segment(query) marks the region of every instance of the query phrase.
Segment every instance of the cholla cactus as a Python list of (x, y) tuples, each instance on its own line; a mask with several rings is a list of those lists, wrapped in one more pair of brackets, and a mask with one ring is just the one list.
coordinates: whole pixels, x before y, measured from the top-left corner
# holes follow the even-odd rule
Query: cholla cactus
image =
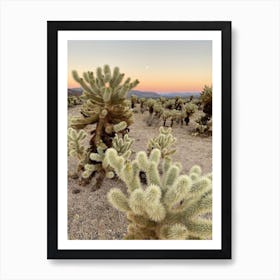
[(82, 142), (85, 138), (86, 138), (87, 134), (84, 130), (77, 131), (71, 128), (69, 128), (68, 131), (68, 155), (74, 157), (76, 157), (79, 161), (77, 171), (81, 170), (82, 167), (87, 156), (87, 152)]
[(132, 109), (135, 108), (135, 107), (138, 102), (138, 97), (135, 95), (131, 95), (131, 99), (130, 97), (131, 103), (131, 107)]
[(172, 98), (173, 99), (169, 99), (165, 102), (164, 106), (166, 109), (170, 109), (170, 110), (175, 108), (175, 104), (176, 100)]
[[(189, 102), (185, 104), (182, 108), (182, 115), (184, 118), (185, 123), (187, 126), (190, 120), (190, 116), (194, 114), (197, 110), (198, 109), (196, 105), (191, 102)], [(182, 120), (181, 123), (182, 125)]]
[(155, 113), (155, 116), (159, 118), (160, 118), (163, 112), (163, 108), (161, 103), (159, 102), (155, 102), (154, 106), (153, 104), (153, 109)]
[(165, 127), (166, 126), (166, 122), (171, 116), (171, 114), (169, 110), (164, 110), (162, 114), (161, 113), (161, 117), (163, 121), (163, 126)]
[[(130, 82), (131, 78), (127, 78), (123, 84), (122, 81), (125, 75), (119, 71), (119, 67), (114, 68), (113, 73), (108, 65), (104, 65), (103, 71), (99, 66), (96, 71), (96, 76), (91, 72), (84, 72), (81, 79), (76, 71), (72, 72), (74, 79), (80, 84), (83, 89), (83, 93), (81, 97), (84, 100), (81, 111), (82, 117), (76, 117), (71, 119), (70, 126), (77, 129), (81, 129), (88, 125), (96, 124), (96, 128), (92, 132), (93, 136), (90, 140), (90, 147), (88, 151), (90, 153), (98, 153), (105, 147), (112, 147), (112, 142), (115, 135), (120, 132), (124, 135), (127, 131), (127, 127), (133, 122), (133, 114), (126, 98), (127, 93), (139, 83), (138, 80)], [(91, 165), (97, 163), (89, 158), (87, 164)], [(88, 179), (85, 183), (89, 183)]]
[(159, 130), (159, 135), (149, 140), (148, 147), (148, 154), (150, 154), (153, 149), (159, 149), (161, 153), (161, 157), (163, 158), (167, 158), (168, 157), (176, 152), (176, 149), (172, 149), (172, 145), (176, 142), (176, 138), (172, 135), (172, 129), (170, 128), (165, 129), (164, 127), (160, 127)]
[(148, 108), (148, 109), (150, 116), (151, 117), (154, 111), (154, 107), (153, 106), (155, 105), (156, 101), (154, 99), (150, 98), (148, 99), (147, 100), (145, 104)]
[(75, 80), (80, 84), (84, 91), (81, 97), (84, 101), (81, 113), (84, 117), (80, 118), (71, 118), (71, 126), (79, 129), (91, 124), (97, 124), (95, 132), (91, 142), (97, 148), (102, 141), (108, 146), (112, 146), (110, 142), (107, 138), (115, 135), (114, 125), (125, 122), (128, 127), (133, 121), (133, 115), (127, 103), (126, 96), (129, 91), (139, 83), (138, 80), (131, 82), (129, 77), (122, 85), (121, 83), (124, 77), (124, 74), (120, 72), (118, 67), (115, 67), (112, 75), (109, 65), (105, 65), (103, 70), (98, 66), (95, 79), (93, 72), (84, 72), (83, 75), (84, 79), (79, 77), (76, 71), (72, 72)]
[(186, 101), (185, 99), (177, 97), (175, 100), (175, 109), (177, 110), (181, 110)]
[(201, 104), (203, 107), (202, 111), (204, 112), (204, 116), (203, 114), (197, 121), (196, 119), (196, 126), (193, 132), (193, 135), (198, 135), (207, 136), (212, 135), (212, 87), (204, 86), (204, 88), (201, 94), (200, 98)]
[(133, 139), (129, 138), (129, 136), (127, 134), (122, 138), (117, 135), (115, 136), (113, 140), (113, 144), (112, 147), (117, 151), (118, 155), (120, 155), (124, 157), (127, 160), (130, 156), (132, 152), (131, 149), (131, 147), (134, 141)]
[(182, 112), (180, 111), (178, 111), (174, 109), (170, 111), (171, 117), (170, 116), (171, 120), (170, 126), (173, 127), (174, 122), (175, 120), (178, 124), (179, 123), (183, 116), (182, 117)]
[(202, 136), (208, 136), (212, 135), (212, 118), (211, 118), (205, 122), (202, 122), (201, 119), (197, 120), (196, 121), (195, 128), (192, 134), (195, 136), (199, 135)]
[[(100, 188), (103, 181), (105, 177), (112, 179), (115, 175), (115, 174), (108, 164), (108, 163), (105, 159), (105, 152), (108, 147), (104, 146), (103, 147), (99, 146), (96, 153), (90, 153), (89, 157), (92, 163), (90, 164), (85, 164), (84, 168), (84, 172), (82, 174), (83, 179), (87, 180), (93, 176), (96, 172), (99, 174), (96, 180), (95, 186), (94, 186), (93, 190)], [(112, 147), (116, 150), (118, 155), (123, 157), (124, 159), (128, 160), (132, 152), (131, 150), (131, 146), (134, 141), (126, 134), (123, 138), (116, 134), (112, 142)]]
[(165, 97), (161, 97), (160, 96), (159, 101), (163, 106), (167, 100), (167, 98)]
[(82, 99), (81, 101), (80, 97), (76, 96), (72, 95), (74, 96), (68, 96), (68, 106), (69, 108), (75, 106), (75, 105), (79, 105), (82, 104)]
[[(142, 151), (137, 153), (135, 161), (127, 161), (122, 157), (118, 156), (114, 149), (108, 149), (106, 152), (106, 157), (109, 164), (115, 171), (120, 179), (124, 181), (127, 187), (128, 195), (116, 188), (110, 190), (108, 194), (108, 200), (118, 210), (126, 213), (129, 223), (126, 239), (210, 239), (212, 236), (212, 221), (205, 214), (212, 214), (212, 186), (211, 175), (203, 176), (200, 167), (194, 166), (190, 171), (190, 175), (180, 175), (181, 168), (178, 164), (174, 164), (169, 160), (163, 162), (163, 172), (162, 177), (158, 171), (161, 155), (159, 149), (153, 149), (149, 157)], [(139, 172), (145, 172), (147, 177), (148, 187), (143, 187), (140, 182), (139, 177)]]
[(140, 98), (139, 103), (140, 101), (140, 110), (142, 114), (145, 112), (145, 105), (144, 107), (146, 99), (144, 98)]
[(210, 87), (205, 85), (201, 94), (200, 98), (202, 103), (203, 109), (203, 111), (208, 118), (209, 120), (211, 116), (212, 118), (212, 86)]

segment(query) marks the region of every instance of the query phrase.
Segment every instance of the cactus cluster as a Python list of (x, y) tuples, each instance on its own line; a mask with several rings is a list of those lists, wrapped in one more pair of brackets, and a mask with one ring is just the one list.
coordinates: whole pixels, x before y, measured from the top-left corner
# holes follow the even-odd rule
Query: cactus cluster
[[(88, 150), (88, 154), (97, 154), (101, 156), (107, 148), (112, 147), (112, 143), (114, 138), (117, 133), (123, 135), (127, 134), (128, 126), (132, 124), (133, 120), (133, 114), (130, 108), (128, 100), (126, 99), (127, 93), (139, 83), (138, 79), (132, 82), (130, 78), (127, 78), (123, 83), (124, 75), (116, 66), (112, 72), (108, 65), (106, 65), (102, 68), (98, 67), (95, 74), (89, 71), (84, 73), (80, 78), (76, 70), (72, 72), (74, 80), (79, 83), (83, 90), (83, 94), (81, 96), (83, 103), (80, 111), (81, 115), (80, 117), (73, 117), (70, 121), (70, 127), (77, 129), (82, 129), (89, 125), (95, 125), (95, 127), (91, 133), (90, 146)], [(85, 183), (89, 183), (92, 176), (86, 177), (90, 174), (90, 170), (99, 171), (100, 162), (95, 160), (90, 156), (88, 155), (85, 170), (85, 175), (83, 178), (87, 177)], [(92, 165), (97, 165), (96, 167), (92, 167)]]
[[(201, 167), (195, 166), (191, 168), (189, 175), (180, 175), (181, 169), (180, 164), (174, 163), (169, 159), (161, 161), (161, 153), (159, 149), (153, 149), (148, 157), (144, 151), (138, 152), (134, 161), (127, 160), (123, 157), (118, 155), (115, 149), (110, 148), (106, 152), (105, 157), (108, 163), (116, 173), (120, 179), (124, 181), (127, 187), (127, 194), (116, 188), (111, 189), (108, 194), (108, 200), (118, 210), (126, 213), (129, 224), (126, 239), (140, 239), (144, 240), (151, 239), (210, 239), (212, 235), (212, 221), (205, 214), (212, 213), (212, 182), (211, 175), (202, 175)], [(147, 186), (142, 185), (139, 178), (140, 172), (145, 172), (147, 179)], [(163, 173), (160, 175), (159, 168), (160, 163), (162, 163)]]
[(190, 118), (190, 116), (196, 112), (198, 108), (193, 102), (192, 96), (189, 98), (181, 98), (177, 97), (168, 99), (164, 97), (161, 97), (157, 99), (148, 98), (148, 99), (141, 98), (139, 101), (140, 105), (140, 110), (143, 114), (145, 110), (149, 112), (149, 116), (147, 120), (148, 127), (152, 125), (154, 120), (162, 119), (163, 123), (163, 126), (167, 126), (167, 122), (169, 119), (171, 128), (174, 124), (174, 121), (182, 126), (184, 122), (188, 125)]

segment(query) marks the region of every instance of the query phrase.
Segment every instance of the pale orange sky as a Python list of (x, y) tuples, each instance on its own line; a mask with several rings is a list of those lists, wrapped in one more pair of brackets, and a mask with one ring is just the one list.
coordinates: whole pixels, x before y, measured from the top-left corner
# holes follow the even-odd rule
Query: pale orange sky
[(167, 92), (178, 92), (201, 91), (204, 85), (212, 85), (212, 42), (208, 40), (198, 41), (174, 41), (167, 40), (163, 41), (68, 41), (68, 88), (79, 87), (79, 85), (73, 80), (71, 71), (76, 69), (81, 76), (84, 71), (95, 71), (97, 67), (108, 64), (112, 67), (118, 66), (125, 76), (133, 79), (137, 79), (141, 82), (135, 89), (144, 91)]

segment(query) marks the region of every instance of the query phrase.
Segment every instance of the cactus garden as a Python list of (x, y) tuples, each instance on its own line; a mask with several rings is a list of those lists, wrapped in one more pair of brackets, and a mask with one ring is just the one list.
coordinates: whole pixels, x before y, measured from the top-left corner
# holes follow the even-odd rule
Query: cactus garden
[(125, 239), (154, 240), (197, 240), (212, 239), (212, 84), (201, 84), (200, 90), (192, 94), (164, 94), (147, 92), (138, 90), (142, 82), (140, 73), (126, 71), (113, 64), (106, 64), (87, 69), (69, 69), (70, 77), (76, 87), (68, 95), (68, 240), (121, 240)]

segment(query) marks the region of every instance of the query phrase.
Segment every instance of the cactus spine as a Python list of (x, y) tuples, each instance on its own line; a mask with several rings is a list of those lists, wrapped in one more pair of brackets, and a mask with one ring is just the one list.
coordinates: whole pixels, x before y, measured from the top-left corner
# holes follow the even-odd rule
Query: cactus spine
[[(128, 194), (124, 194), (121, 190), (115, 188), (110, 190), (108, 194), (108, 199), (111, 204), (120, 211), (125, 212), (129, 223), (126, 239), (209, 239), (212, 235), (212, 221), (205, 216), (206, 213), (212, 213), (212, 187), (211, 176), (203, 176), (200, 167), (196, 166), (191, 168), (189, 175), (180, 175), (181, 167), (177, 164), (172, 162), (171, 160), (163, 161), (163, 173), (161, 176), (158, 168), (160, 163), (161, 153), (159, 149), (153, 149), (149, 157), (142, 151), (137, 153), (135, 161), (127, 161), (122, 157), (117, 155), (117, 152), (111, 148), (106, 151), (106, 157), (109, 165), (115, 170), (121, 180), (125, 182)], [(139, 174), (141, 171), (146, 173), (148, 184), (147, 188), (142, 186), (139, 179)]]

